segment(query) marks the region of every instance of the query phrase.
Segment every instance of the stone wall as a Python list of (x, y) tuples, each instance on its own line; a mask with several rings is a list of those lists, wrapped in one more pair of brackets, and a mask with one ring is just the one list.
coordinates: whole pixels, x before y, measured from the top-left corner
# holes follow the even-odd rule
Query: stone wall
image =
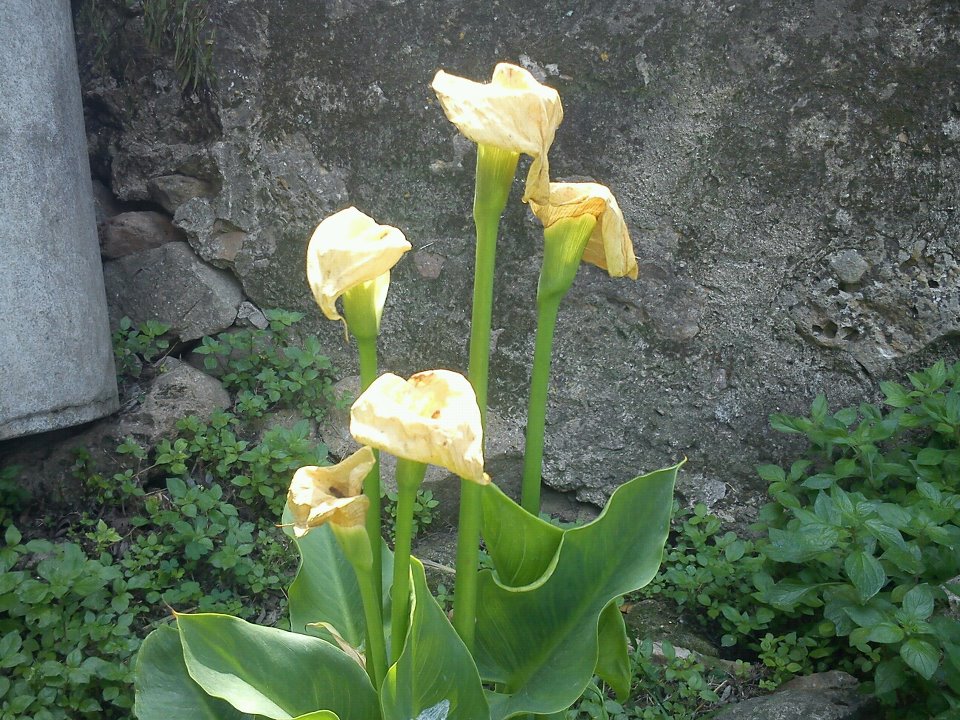
[[(610, 185), (624, 210), (642, 267), (639, 281), (615, 280), (584, 266), (560, 314), (549, 409), (545, 477), (551, 486), (600, 503), (621, 480), (688, 456), (681, 491), (690, 498), (708, 498), (746, 518), (763, 488), (752, 467), (785, 459), (796, 449), (767, 428), (769, 412), (802, 412), (819, 392), (835, 407), (875, 396), (876, 382), (960, 351), (960, 222), (960, 98), (956, 81), (960, 50), (960, 13), (951, 2), (844, 0), (828, 3), (692, 0), (578, 2), (413, 0), (210, 0), (217, 81), (209, 97), (182, 96), (167, 61), (142, 47), (136, 14), (116, 19), (124, 62), (84, 76), (92, 164), (119, 199), (168, 213), (201, 259), (233, 274), (254, 304), (305, 309), (338, 365), (349, 375), (355, 363), (337, 325), (320, 320), (306, 287), (302, 257), (312, 228), (327, 214), (351, 204), (406, 233), (415, 248), (396, 269), (384, 319), (381, 367), (404, 375), (432, 367), (465, 368), (473, 246), (470, 212), (474, 151), (445, 119), (428, 86), (436, 68), (481, 80), (502, 60), (521, 64), (562, 94), (566, 117), (550, 156), (554, 179), (592, 179)], [(534, 328), (534, 297), (542, 233), (520, 201), (518, 181), (500, 240), (492, 364), (492, 424), (497, 434), (494, 480), (509, 481), (517, 472)]]

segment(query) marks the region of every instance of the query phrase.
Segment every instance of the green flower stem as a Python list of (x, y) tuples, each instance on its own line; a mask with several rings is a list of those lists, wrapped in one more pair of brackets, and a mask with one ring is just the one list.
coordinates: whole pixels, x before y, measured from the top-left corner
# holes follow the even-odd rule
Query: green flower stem
[(370, 551), (370, 541), (365, 529), (359, 526), (346, 528), (331, 524), (334, 534), (355, 572), (358, 582), (364, 611), (366, 628), (366, 650), (368, 674), (378, 692), (384, 680), (386, 669), (386, 648), (383, 630), (382, 611), (382, 599), (379, 589), (379, 579), (374, 573), (372, 560), (380, 555), (378, 546), (376, 555)]
[(478, 145), (475, 194), (473, 211), (477, 240), (469, 357), (469, 377), (475, 391), (482, 418), (485, 423), (486, 411), (489, 355), (496, 248), (500, 218), (508, 199), (519, 156), (515, 153), (484, 145)]
[(534, 356), (529, 395), (523, 477), (521, 495), (521, 507), (535, 516), (539, 516), (540, 506), (541, 476), (544, 442), (546, 410), (551, 360), (553, 335), (560, 304), (558, 299), (548, 302), (538, 302), (538, 315)]
[(409, 610), (409, 572), (412, 538), (414, 506), (418, 489), (423, 479), (427, 465), (398, 457), (396, 473), (398, 495), (394, 555), (394, 569), (391, 595), (392, 603), (391, 656), (392, 662), (396, 662), (401, 653), (407, 630)]
[[(377, 342), (382, 308), (377, 297), (377, 282), (370, 281), (351, 288), (343, 296), (343, 314), (349, 331), (357, 341), (360, 375), (360, 389), (362, 393), (377, 378)], [(363, 491), (369, 501), (365, 519), (366, 536), (371, 558), (371, 590), (378, 601), (378, 617), (382, 616), (383, 591), (382, 587), (381, 526), (381, 498), (379, 454), (375, 449), (374, 454), (377, 462), (363, 480)], [(368, 616), (367, 631), (367, 645), (371, 648), (377, 637), (382, 641), (382, 626), (371, 626)]]
[(521, 506), (535, 516), (539, 515), (546, 412), (554, 330), (560, 304), (572, 285), (585, 248), (596, 224), (592, 214), (578, 217), (562, 219), (544, 230), (544, 258), (537, 293), (538, 318), (529, 398), (521, 499)]
[[(477, 240), (469, 358), (469, 378), (474, 389), (484, 425), (486, 416), (490, 336), (496, 248), (500, 217), (506, 205), (519, 157), (516, 153), (485, 145), (478, 145), (475, 194), (473, 211)], [(472, 481), (461, 479), (461, 485), (454, 599), (454, 626), (467, 648), (472, 652), (475, 632), (477, 580), (481, 518), (481, 487)]]
[[(382, 560), (380, 551), (381, 535), (381, 487), (379, 451), (373, 450), (377, 462), (363, 481), (363, 490), (369, 501), (365, 524), (370, 543), (373, 562), (373, 578), (377, 588), (378, 596), (382, 598)], [(357, 342), (360, 370), (360, 387), (362, 393), (377, 378), (377, 337), (356, 337)]]

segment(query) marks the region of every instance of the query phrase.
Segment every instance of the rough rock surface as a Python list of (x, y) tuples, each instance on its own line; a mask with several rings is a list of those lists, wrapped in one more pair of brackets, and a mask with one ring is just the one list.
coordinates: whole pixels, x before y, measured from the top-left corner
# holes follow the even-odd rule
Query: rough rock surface
[(182, 341), (192, 340), (221, 331), (231, 326), (236, 319), (243, 295), (235, 278), (225, 271), (214, 268), (200, 261), (186, 242), (171, 242), (154, 249), (132, 254), (104, 264), (104, 277), (108, 303), (113, 320), (127, 315), (136, 324), (149, 320), (156, 320), (170, 325), (170, 331)]
[(120, 418), (119, 428), (122, 434), (132, 434), (146, 440), (148, 446), (152, 446), (162, 438), (169, 438), (176, 434), (176, 422), (189, 415), (195, 415), (206, 421), (215, 411), (229, 408), (232, 402), (229, 394), (218, 380), (175, 358), (166, 357), (158, 365), (158, 374), (147, 389), (135, 410)]
[(101, 229), (101, 254), (104, 258), (113, 259), (159, 247), (167, 243), (186, 240), (183, 231), (175, 227), (166, 215), (152, 211), (131, 211), (117, 214), (105, 221)]
[(785, 684), (773, 694), (744, 701), (731, 706), (716, 715), (716, 720), (867, 720), (876, 716), (876, 709), (870, 698), (859, 694), (857, 680), (845, 672), (833, 671), (797, 678)]
[[(583, 268), (559, 316), (549, 409), (545, 478), (552, 485), (597, 503), (632, 475), (689, 457), (686, 473), (710, 483), (718, 503), (749, 519), (748, 501), (763, 488), (752, 469), (757, 463), (788, 459), (796, 447), (767, 428), (770, 411), (802, 412), (819, 391), (835, 406), (875, 395), (877, 382), (960, 350), (960, 276), (957, 198), (960, 194), (960, 96), (954, 78), (960, 50), (960, 13), (954, 3), (870, 0), (791, 4), (720, 0), (620, 0), (580, 4), (511, 0), (482, 4), (463, 0), (295, 2), (275, 0), (210, 0), (218, 84), (208, 118), (196, 100), (182, 98), (162, 61), (143, 55), (120, 82), (103, 78), (86, 83), (93, 166), (110, 173), (112, 189), (126, 200), (155, 198), (158, 179), (182, 174), (205, 182), (209, 192), (177, 203), (176, 220), (202, 258), (233, 271), (257, 305), (302, 308), (318, 318), (304, 283), (303, 252), (314, 225), (327, 213), (350, 204), (403, 230), (416, 248), (396, 269), (383, 324), (381, 367), (406, 375), (430, 367), (465, 368), (473, 249), (470, 211), (474, 150), (445, 119), (428, 86), (436, 68), (483, 80), (501, 59), (522, 64), (562, 93), (566, 114), (550, 156), (554, 178), (604, 181), (619, 197), (640, 258), (640, 281), (612, 280), (591, 266)], [(517, 199), (506, 211), (497, 269), (491, 396), (494, 411), (520, 429), (532, 348), (540, 230)], [(342, 368), (355, 363), (337, 325), (317, 320), (317, 330)]]

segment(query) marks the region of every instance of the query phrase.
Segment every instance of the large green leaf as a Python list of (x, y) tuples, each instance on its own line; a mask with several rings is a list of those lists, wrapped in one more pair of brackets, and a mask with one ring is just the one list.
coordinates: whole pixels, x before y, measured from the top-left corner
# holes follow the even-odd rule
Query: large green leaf
[(475, 663), (441, 608), (430, 593), (420, 561), (412, 557), (411, 562), (413, 592), (410, 625), (403, 651), (396, 664), (389, 669), (381, 693), (384, 720), (413, 720), (421, 717), (439, 720), (486, 720), (489, 716), (489, 710)]
[(277, 720), (289, 720), (321, 710), (333, 711), (341, 720), (377, 720), (380, 716), (377, 695), (364, 670), (336, 647), (318, 638), (252, 624), (231, 616), (216, 614), (182, 614), (177, 616), (184, 659), (190, 675), (208, 694), (224, 699), (239, 710)]
[[(363, 645), (365, 623), (362, 603), (355, 572), (342, 551), (329, 526), (325, 525), (312, 530), (302, 538), (294, 538), (301, 557), (300, 567), (288, 591), (291, 628), (295, 632), (325, 636), (324, 632), (307, 627), (310, 623), (326, 622), (333, 626), (348, 643), (355, 647)], [(390, 614), (387, 598), (392, 577), (393, 555), (386, 546), (382, 545), (382, 572), (384, 592), (384, 616), (386, 637), (389, 637), (388, 619)], [(289, 510), (284, 511), (284, 524), (289, 525)]]
[(505, 586), (516, 587), (531, 584), (543, 576), (555, 560), (564, 531), (533, 515), (511, 501), (495, 485), (488, 485), (482, 494), (483, 530), (484, 542), (496, 570), (498, 580)]
[[(515, 503), (505, 502), (502, 491), (492, 487), (483, 497), (483, 529), (485, 544), (494, 566), (498, 580), (505, 586), (517, 587), (534, 583), (547, 573), (557, 558), (557, 551), (565, 531), (529, 513)], [(616, 693), (622, 701), (628, 696), (632, 677), (625, 623), (615, 601), (611, 601), (601, 615), (598, 631), (599, 653), (596, 672)]]
[[(558, 712), (574, 702), (592, 677), (598, 658), (598, 621), (603, 610), (615, 597), (645, 586), (657, 573), (668, 531), (678, 465), (638, 477), (618, 488), (597, 520), (585, 526), (565, 531), (553, 560), (540, 578), (521, 587), (503, 585), (489, 570), (481, 573), (478, 596), (477, 640), (475, 655), (483, 680), (498, 684), (504, 690), (488, 692), (492, 718), (498, 720), (525, 712), (544, 714)], [(490, 501), (501, 504), (504, 513), (515, 515), (511, 500), (489, 487), (484, 490)]]
[(185, 664), (179, 633), (172, 626), (162, 626), (150, 633), (142, 644), (137, 657), (135, 675), (135, 703), (134, 714), (140, 720), (248, 720), (252, 717), (241, 712), (225, 701), (210, 696), (190, 677)]
[(607, 604), (600, 616), (598, 631), (598, 659), (595, 672), (616, 694), (619, 701), (624, 703), (629, 696), (632, 677), (626, 625), (616, 600)]

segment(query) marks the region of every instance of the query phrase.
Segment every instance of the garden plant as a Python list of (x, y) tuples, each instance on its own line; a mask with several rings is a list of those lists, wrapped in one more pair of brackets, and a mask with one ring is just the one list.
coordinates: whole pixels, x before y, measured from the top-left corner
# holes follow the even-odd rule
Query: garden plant
[[(432, 85), (448, 118), (478, 147), (474, 215), (477, 238), (468, 377), (443, 369), (420, 372), (407, 379), (377, 372), (377, 337), (392, 267), (410, 247), (399, 229), (381, 225), (352, 207), (321, 221), (307, 248), (307, 275), (316, 301), (327, 318), (341, 321), (358, 346), (362, 391), (350, 410), (350, 430), (362, 449), (333, 466), (305, 465), (293, 474), (281, 523), (295, 539), (301, 566), (289, 590), (289, 632), (220, 613), (175, 613), (175, 624), (159, 627), (144, 640), (136, 668), (136, 712), (139, 718), (216, 718), (465, 719), (562, 716), (598, 675), (625, 700), (632, 680), (626, 630), (616, 599), (647, 584), (657, 573), (669, 527), (677, 465), (633, 478), (618, 488), (594, 523), (562, 530), (538, 517), (545, 407), (553, 329), (559, 306), (583, 260), (620, 277), (636, 277), (637, 265), (623, 218), (612, 194), (601, 185), (550, 183), (548, 151), (563, 114), (559, 97), (521, 68), (501, 63), (485, 85), (438, 71)], [(532, 157), (523, 197), (544, 225), (544, 258), (537, 290), (538, 328), (530, 394), (526, 457), (521, 504), (511, 501), (485, 472), (483, 445), (497, 235), (521, 153)], [(439, 465), (462, 479), (452, 623), (431, 594), (420, 561), (411, 555), (412, 517), (427, 464)], [(397, 457), (394, 552), (382, 540), (378, 451)], [(480, 532), (493, 569), (479, 569)]]

